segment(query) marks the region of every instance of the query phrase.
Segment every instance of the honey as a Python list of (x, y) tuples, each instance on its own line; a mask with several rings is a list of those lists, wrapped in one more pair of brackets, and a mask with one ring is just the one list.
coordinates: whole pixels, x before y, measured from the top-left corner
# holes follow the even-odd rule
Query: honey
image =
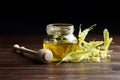
[(47, 35), (44, 39), (43, 44), (43, 48), (45, 48), (51, 50), (53, 54), (53, 61), (59, 61), (69, 53), (73, 51), (74, 51), (75, 48), (77, 43), (77, 39), (74, 35), (73, 33), (74, 31), (74, 26), (72, 24), (64, 23), (56, 23), (52, 24), (48, 24), (46, 29)]
[(64, 57), (69, 53), (75, 50), (76, 46), (76, 43), (68, 43), (54, 44), (49, 43), (45, 43), (44, 42), (43, 47), (52, 51), (53, 55), (53, 61), (58, 61), (62, 59)]

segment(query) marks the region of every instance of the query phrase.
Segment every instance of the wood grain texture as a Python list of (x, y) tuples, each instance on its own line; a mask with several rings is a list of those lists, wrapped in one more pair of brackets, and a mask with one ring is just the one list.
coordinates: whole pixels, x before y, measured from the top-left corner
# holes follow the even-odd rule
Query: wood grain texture
[[(21, 55), (17, 54), (13, 52), (13, 45), (17, 43), (18, 44), (26, 47), (32, 49), (37, 50), (41, 48), (42, 48), (42, 43), (44, 36), (45, 35), (40, 36), (42, 35), (0, 35), (0, 80), (50, 80), (48, 79), (53, 80), (120, 80), (120, 45), (119, 47), (120, 41), (119, 42), (120, 36), (113, 36), (113, 42), (110, 47), (111, 51), (112, 50), (114, 51), (110, 53), (111, 55), (111, 59), (98, 63), (63, 63), (59, 65), (55, 65), (58, 63), (53, 63), (45, 64), (36, 62), (25, 57)], [(90, 35), (92, 36), (88, 36), (87, 40), (90, 40), (94, 38), (97, 38), (97, 40), (102, 40), (102, 36), (98, 35)]]

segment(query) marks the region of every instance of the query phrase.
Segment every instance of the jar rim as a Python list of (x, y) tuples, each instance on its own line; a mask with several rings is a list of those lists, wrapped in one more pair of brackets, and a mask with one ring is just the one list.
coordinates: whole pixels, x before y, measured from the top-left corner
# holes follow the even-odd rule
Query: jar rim
[(66, 27), (64, 26), (69, 27), (67, 26), (71, 27), (69, 26), (73, 27), (75, 25), (68, 23), (50, 23), (52, 24), (48, 24), (47, 27), (50, 26), (63, 26)]

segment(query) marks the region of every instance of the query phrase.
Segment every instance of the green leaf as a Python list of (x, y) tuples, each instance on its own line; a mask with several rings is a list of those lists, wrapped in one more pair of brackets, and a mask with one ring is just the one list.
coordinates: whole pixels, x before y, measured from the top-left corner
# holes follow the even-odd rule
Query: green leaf
[(102, 48), (107, 51), (113, 39), (114, 38), (110, 38), (109, 35), (108, 29), (104, 29), (103, 33), (104, 41), (104, 46), (103, 44)]
[(70, 53), (61, 60), (58, 64), (59, 64), (63, 62), (79, 62), (89, 57), (89, 54), (91, 50), (86, 50), (88, 51), (78, 51), (72, 52)]

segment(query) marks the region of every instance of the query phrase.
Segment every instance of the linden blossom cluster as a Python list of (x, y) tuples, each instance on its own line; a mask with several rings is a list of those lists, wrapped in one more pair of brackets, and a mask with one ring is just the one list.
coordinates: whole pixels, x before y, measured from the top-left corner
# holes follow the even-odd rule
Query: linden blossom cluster
[(63, 62), (83, 62), (81, 61), (88, 62), (101, 62), (101, 59), (104, 58), (109, 58), (110, 56), (109, 51), (110, 53), (109, 47), (113, 39), (114, 38), (110, 38), (109, 35), (108, 29), (104, 29), (103, 31), (103, 35), (104, 41), (94, 41), (94, 40), (89, 42), (85, 41), (85, 39), (89, 31), (93, 29), (94, 25), (95, 26), (97, 25), (95, 24), (90, 27), (82, 31), (81, 29), (81, 25), (80, 24), (80, 28), (78, 36), (78, 40), (77, 38), (78, 41), (77, 46), (75, 50), (75, 51), (68, 53), (69, 54), (65, 56), (58, 64), (62, 63)]

